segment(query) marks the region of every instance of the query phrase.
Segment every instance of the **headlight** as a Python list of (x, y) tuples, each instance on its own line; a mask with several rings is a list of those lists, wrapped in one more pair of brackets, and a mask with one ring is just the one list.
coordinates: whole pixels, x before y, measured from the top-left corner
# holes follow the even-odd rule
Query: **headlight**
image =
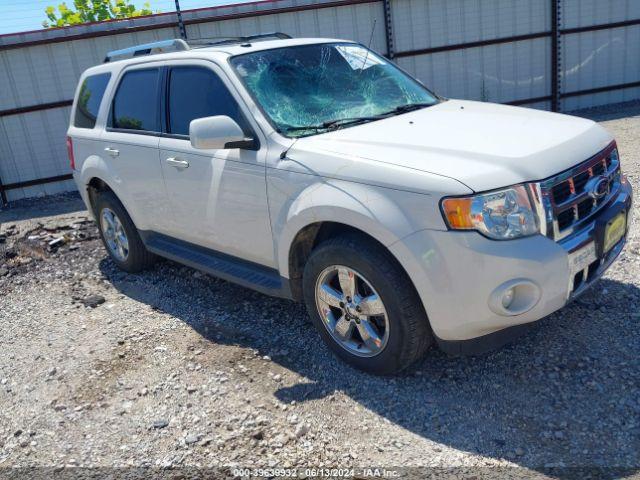
[(453, 230), (475, 230), (492, 239), (501, 240), (514, 239), (539, 233), (539, 224), (537, 216), (533, 208), (527, 188), (523, 184), (492, 192), (465, 197), (445, 198), (442, 202), (442, 208), (446, 223)]

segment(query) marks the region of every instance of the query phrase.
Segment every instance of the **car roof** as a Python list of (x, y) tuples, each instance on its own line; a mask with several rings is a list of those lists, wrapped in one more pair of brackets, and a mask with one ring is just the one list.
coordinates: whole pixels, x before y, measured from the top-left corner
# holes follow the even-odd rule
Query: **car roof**
[(231, 56), (258, 51), (303, 45), (342, 42), (347, 42), (346, 40), (326, 38), (297, 38), (295, 39), (288, 39), (266, 40), (242, 43), (232, 43), (198, 47), (200, 46), (196, 46), (192, 49), (197, 50), (222, 52)]
[[(143, 55), (111, 61), (92, 67), (86, 70), (83, 76), (118, 71), (131, 65), (144, 64), (149, 62), (179, 60), (187, 58), (200, 59), (214, 58), (219, 59), (225, 59), (232, 56), (273, 49), (305, 45), (329, 43), (356, 43), (348, 40), (327, 38), (294, 38), (288, 39), (265, 40), (214, 44), (208, 45), (203, 43), (208, 39), (201, 39), (191, 45), (189, 49), (180, 51)], [(219, 39), (209, 39), (214, 42)]]

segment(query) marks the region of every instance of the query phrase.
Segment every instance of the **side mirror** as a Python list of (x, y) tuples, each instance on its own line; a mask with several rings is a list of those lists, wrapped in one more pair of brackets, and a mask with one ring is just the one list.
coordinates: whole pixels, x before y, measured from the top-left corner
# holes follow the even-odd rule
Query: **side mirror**
[(189, 131), (190, 141), (192, 146), (197, 149), (221, 149), (240, 148), (249, 149), (253, 147), (255, 143), (253, 139), (246, 138), (241, 128), (234, 120), (227, 116), (214, 116), (195, 119), (190, 122)]

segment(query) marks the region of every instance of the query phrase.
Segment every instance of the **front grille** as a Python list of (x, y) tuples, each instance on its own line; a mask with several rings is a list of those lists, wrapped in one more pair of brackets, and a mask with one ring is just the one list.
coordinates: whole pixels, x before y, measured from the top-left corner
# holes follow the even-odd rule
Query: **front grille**
[(572, 224), (574, 223), (575, 217), (574, 211), (572, 210), (567, 210), (559, 213), (557, 219), (558, 227), (560, 231), (564, 230)]
[(571, 195), (571, 188), (569, 182), (562, 182), (553, 188), (552, 192), (554, 201), (555, 204), (559, 204), (567, 200)]
[[(547, 229), (547, 235), (557, 240), (564, 238), (571, 234), (584, 222), (595, 215), (612, 197), (620, 186), (620, 166), (616, 146), (613, 142), (609, 147), (576, 167), (555, 176), (539, 184), (546, 199), (547, 207), (551, 214), (550, 223)], [(600, 198), (595, 191), (598, 185)]]

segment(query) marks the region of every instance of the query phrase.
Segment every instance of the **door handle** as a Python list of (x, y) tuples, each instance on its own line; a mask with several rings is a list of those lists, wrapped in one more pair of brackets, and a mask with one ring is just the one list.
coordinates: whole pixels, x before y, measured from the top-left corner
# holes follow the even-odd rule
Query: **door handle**
[(112, 147), (107, 147), (104, 149), (107, 154), (113, 157), (117, 157), (119, 154), (119, 150), (111, 148)]
[(169, 165), (179, 169), (185, 169), (189, 167), (189, 162), (187, 161), (178, 159), (174, 157), (170, 157), (166, 159), (166, 163)]

